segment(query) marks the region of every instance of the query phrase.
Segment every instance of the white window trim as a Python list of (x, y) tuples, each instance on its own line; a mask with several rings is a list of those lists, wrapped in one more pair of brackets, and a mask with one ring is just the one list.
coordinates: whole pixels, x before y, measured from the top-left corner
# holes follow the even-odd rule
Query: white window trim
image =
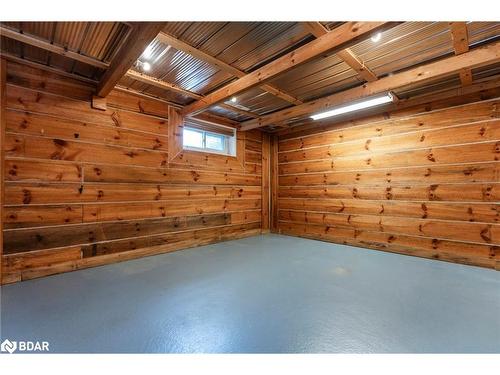
[(186, 146), (183, 143), (183, 150), (187, 150), (191, 151), (208, 153), (228, 156), (235, 157), (237, 152), (237, 141), (236, 137), (238, 133), (233, 129), (233, 136), (231, 137), (227, 135), (195, 128), (193, 127), (185, 126), (182, 131), (185, 129), (202, 133), (202, 142), (205, 147), (206, 144), (206, 135), (222, 136), (224, 140), (224, 150), (218, 150), (210, 148), (204, 147)]

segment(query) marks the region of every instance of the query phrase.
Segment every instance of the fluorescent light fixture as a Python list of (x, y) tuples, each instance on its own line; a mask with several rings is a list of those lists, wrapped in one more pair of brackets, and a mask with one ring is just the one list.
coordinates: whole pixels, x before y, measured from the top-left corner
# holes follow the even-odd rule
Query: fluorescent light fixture
[(379, 41), (381, 38), (381, 34), (380, 32), (378, 33), (374, 34), (376, 35), (371, 36), (371, 41), (375, 43)]
[(393, 95), (389, 92), (382, 96), (372, 98), (356, 103), (338, 107), (328, 111), (313, 115), (310, 117), (314, 120), (317, 120), (335, 116), (346, 113), (364, 109), (367, 108), (372, 107), (391, 102), (393, 102)]
[(147, 62), (143, 62), (145, 63), (142, 63), (142, 69), (145, 71), (150, 71), (151, 67), (151, 64)]

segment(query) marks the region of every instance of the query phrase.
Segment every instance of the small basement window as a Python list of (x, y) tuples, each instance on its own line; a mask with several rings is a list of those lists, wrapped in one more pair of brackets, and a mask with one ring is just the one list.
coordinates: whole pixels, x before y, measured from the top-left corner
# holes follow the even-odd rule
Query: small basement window
[(220, 125), (190, 120), (184, 124), (183, 131), (183, 149), (188, 150), (205, 152), (236, 156), (236, 133), (235, 129)]

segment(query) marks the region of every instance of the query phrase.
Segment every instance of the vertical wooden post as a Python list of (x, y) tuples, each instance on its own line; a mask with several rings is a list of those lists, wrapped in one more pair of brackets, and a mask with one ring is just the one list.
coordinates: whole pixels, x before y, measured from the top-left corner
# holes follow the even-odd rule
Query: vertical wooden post
[(278, 142), (279, 140), (278, 135), (272, 135), (270, 145), (270, 175), (271, 205), (271, 233), (279, 233), (278, 218), (278, 191), (279, 187), (278, 174), (279, 174), (278, 167)]
[(4, 283), (3, 282), (3, 217), (4, 193), (4, 159), (5, 137), (5, 133), (6, 121), (5, 117), (6, 95), (6, 73), (7, 65), (6, 61), (3, 57), (0, 61), (0, 212), (2, 212), (0, 215), (0, 284)]
[(267, 133), (263, 133), (262, 144), (262, 187), (261, 228), (261, 233), (268, 233), (270, 229), (270, 218), (269, 214), (270, 210), (270, 147), (270, 135)]
[(181, 114), (179, 109), (169, 105), (168, 112), (168, 157), (169, 161), (174, 160), (177, 155), (183, 151), (183, 132), (184, 118)]

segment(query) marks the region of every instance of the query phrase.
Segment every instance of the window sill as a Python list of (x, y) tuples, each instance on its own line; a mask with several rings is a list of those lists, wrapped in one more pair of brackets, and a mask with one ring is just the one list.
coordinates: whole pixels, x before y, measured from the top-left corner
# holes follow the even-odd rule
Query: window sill
[(208, 149), (202, 148), (190, 147), (184, 146), (183, 149), (183, 151), (189, 151), (203, 153), (213, 154), (230, 157), (236, 158), (236, 155), (234, 154), (226, 153), (226, 152)]

